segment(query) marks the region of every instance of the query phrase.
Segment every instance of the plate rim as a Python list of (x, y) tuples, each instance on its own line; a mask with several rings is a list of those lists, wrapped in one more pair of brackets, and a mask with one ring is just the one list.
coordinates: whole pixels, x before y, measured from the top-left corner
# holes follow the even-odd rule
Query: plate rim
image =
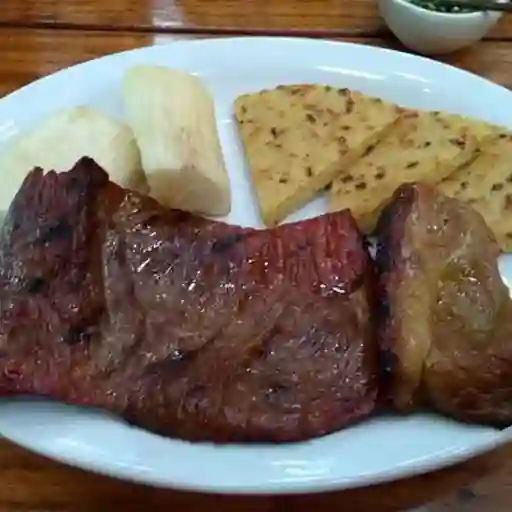
[(161, 479), (155, 479), (145, 478), (140, 474), (121, 469), (116, 472), (110, 470), (91, 460), (77, 460), (53, 450), (36, 449), (26, 445), (12, 438), (6, 437), (0, 432), (0, 436), (7, 440), (11, 443), (28, 451), (73, 468), (114, 479), (119, 481), (147, 486), (152, 488), (206, 494), (232, 496), (276, 496), (318, 494), (333, 492), (339, 492), (392, 483), (449, 468), (461, 463), (469, 461), (498, 449), (512, 442), (512, 426), (494, 436), (489, 435), (486, 441), (470, 447), (465, 447), (448, 453), (439, 458), (430, 460), (412, 467), (407, 465), (373, 475), (356, 478), (347, 478), (343, 479), (331, 477), (313, 481), (267, 482), (264, 486), (260, 484), (247, 485), (243, 486), (227, 484), (218, 485), (197, 483), (177, 484)]

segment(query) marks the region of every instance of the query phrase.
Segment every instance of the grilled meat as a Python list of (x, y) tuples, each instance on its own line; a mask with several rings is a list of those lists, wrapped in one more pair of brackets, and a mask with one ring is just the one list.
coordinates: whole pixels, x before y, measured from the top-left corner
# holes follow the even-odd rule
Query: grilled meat
[(354, 221), (346, 211), (265, 231), (240, 228), (164, 208), (153, 200), (116, 186), (93, 161), (84, 157), (70, 172), (44, 174), (39, 168), (29, 174), (10, 207), (0, 238), (0, 392), (4, 394), (36, 394), (75, 404), (95, 406), (115, 412), (134, 424), (164, 435), (193, 440), (234, 441), (295, 441), (323, 435), (368, 416), (375, 408), (378, 391), (378, 355), (372, 318), (374, 278), (373, 266)]
[(380, 299), (379, 331), (386, 359), (390, 399), (400, 411), (407, 411), (419, 406), (428, 405), (447, 415), (466, 421), (505, 425), (512, 424), (512, 302), (507, 288), (501, 280), (497, 261), (500, 251), (494, 237), (481, 216), (468, 205), (445, 196), (432, 187), (418, 184), (401, 186), (379, 220), (377, 234), (379, 241), (377, 263), (380, 273), (379, 293)]

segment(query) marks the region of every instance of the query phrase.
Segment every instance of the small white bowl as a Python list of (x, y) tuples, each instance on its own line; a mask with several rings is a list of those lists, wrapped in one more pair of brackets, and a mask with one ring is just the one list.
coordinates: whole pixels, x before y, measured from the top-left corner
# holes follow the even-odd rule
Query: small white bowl
[(449, 53), (470, 45), (480, 40), (501, 17), (501, 13), (495, 12), (443, 13), (429, 10), (415, 5), (406, 0), (379, 0), (379, 8), (380, 14), (390, 29), (405, 46), (416, 52), (428, 55)]

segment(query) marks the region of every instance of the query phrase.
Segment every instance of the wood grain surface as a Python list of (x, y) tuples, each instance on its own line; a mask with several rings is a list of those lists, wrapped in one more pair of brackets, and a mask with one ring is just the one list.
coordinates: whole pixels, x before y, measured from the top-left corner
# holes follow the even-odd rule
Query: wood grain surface
[(317, 512), (392, 512), (402, 510), (429, 512), (509, 512), (512, 494), (512, 446), (453, 468), (420, 477), (371, 488), (319, 495), (280, 497), (231, 497), (196, 494), (157, 489), (128, 483), (70, 468), (30, 453), (5, 441), (0, 441), (0, 512), (55, 512), (59, 511), (88, 512), (136, 511), (147, 512), (173, 511), (180, 512)]
[[(38, 78), (73, 64), (114, 52), (152, 44), (160, 44), (185, 37), (204, 37), (224, 31), (254, 33), (344, 35), (346, 40), (395, 48), (399, 48), (376, 16), (375, 2), (367, 0), (256, 0), (252, 1), (204, 0), (175, 1), (155, 0), (71, 0), (67, 2), (44, 0), (3, 0), (0, 11), (0, 95), (5, 94)], [(218, 497), (153, 489), (79, 471), (30, 453), (5, 441), (0, 441), (0, 512), (52, 512), (132, 510), (137, 511), (181, 511), (202, 512), (207, 509), (222, 512), (304, 512), (308, 511), (385, 512), (408, 510), (420, 512), (509, 512), (512, 508), (512, 445), (454, 468), (384, 486), (333, 494), (271, 498)], [(491, 39), (470, 49), (444, 58), (446, 62), (486, 77), (512, 89), (512, 26), (507, 18), (492, 32)]]
[[(390, 34), (377, 15), (376, 0), (73, 0), (69, 1), (55, 0), (2, 0), (0, 12), (0, 24), (24, 25), (29, 27), (46, 26), (80, 27), (133, 30), (148, 29), (191, 31), (224, 31), (272, 33), (285, 31), (290, 34), (295, 33), (337, 36), (386, 36)], [(512, 39), (512, 17), (504, 17), (487, 37), (494, 39)]]

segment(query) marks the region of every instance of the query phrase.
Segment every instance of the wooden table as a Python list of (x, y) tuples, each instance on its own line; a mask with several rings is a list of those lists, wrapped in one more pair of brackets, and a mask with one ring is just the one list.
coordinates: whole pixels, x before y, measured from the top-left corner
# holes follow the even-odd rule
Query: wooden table
[[(235, 34), (291, 34), (336, 38), (383, 46), (398, 47), (377, 16), (375, 2), (367, 0), (55, 0), (3, 0), (0, 9), (0, 93), (5, 94), (22, 85), (61, 68), (105, 54), (146, 45), (165, 43), (174, 39)], [(5, 441), (0, 441), (0, 511), (80, 511), (95, 512), (119, 510), (153, 511), (210, 510), (231, 512), (304, 511), (315, 509), (319, 511), (384, 512), (419, 508), (422, 512), (503, 512), (512, 510), (512, 445), (486, 456), (448, 470), (384, 486), (322, 496), (263, 498), (236, 498), (204, 496), (153, 489), (124, 483), (72, 469), (32, 454)], [(487, 40), (469, 50), (447, 57), (445, 61), (476, 73), (512, 88), (512, 17), (507, 17), (492, 31)]]

